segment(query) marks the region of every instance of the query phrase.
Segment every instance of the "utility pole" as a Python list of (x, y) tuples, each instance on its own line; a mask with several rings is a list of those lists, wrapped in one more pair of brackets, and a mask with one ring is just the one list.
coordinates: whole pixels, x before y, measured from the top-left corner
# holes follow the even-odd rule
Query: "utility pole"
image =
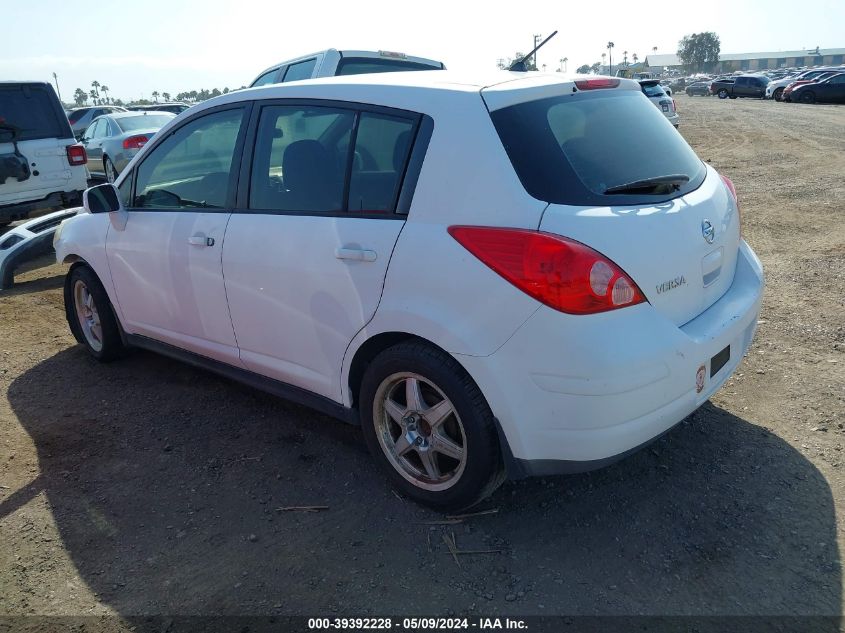
[(57, 74), (53, 71), (52, 75), (54, 79), (56, 86), (56, 88), (60, 102), (62, 101), (57, 78)]
[[(538, 34), (533, 35), (534, 40), (534, 44), (532, 48), (533, 51), (537, 46), (539, 40), (541, 39), (542, 35)], [(537, 63), (537, 53), (535, 52), (534, 56), (534, 60), (533, 60), (535, 68), (539, 68), (539, 67)]]

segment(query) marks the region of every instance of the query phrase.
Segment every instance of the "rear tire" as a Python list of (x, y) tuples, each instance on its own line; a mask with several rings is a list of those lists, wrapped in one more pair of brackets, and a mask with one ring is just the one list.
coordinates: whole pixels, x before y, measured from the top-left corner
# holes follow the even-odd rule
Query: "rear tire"
[(720, 99), (724, 99), (728, 97), (728, 92), (724, 89), (720, 89), (717, 94), (717, 95)]
[(119, 357), (124, 353), (125, 349), (121, 338), (119, 326), (106, 291), (92, 269), (86, 265), (76, 265), (71, 270), (65, 283), (64, 294), (66, 316), (70, 329), (77, 341), (83, 345), (93, 357), (102, 362), (107, 362)]
[(400, 492), (416, 501), (440, 510), (451, 511), (468, 508), (490, 495), (503, 481), (504, 475), (495, 420), (489, 406), (477, 385), (455, 359), (433, 346), (421, 342), (413, 341), (398, 344), (379, 354), (365, 370), (359, 397), (363, 433), (369, 450), (392, 483)]
[(116, 180), (119, 174), (109, 157), (104, 157), (104, 169), (106, 180), (110, 183), (114, 183)]

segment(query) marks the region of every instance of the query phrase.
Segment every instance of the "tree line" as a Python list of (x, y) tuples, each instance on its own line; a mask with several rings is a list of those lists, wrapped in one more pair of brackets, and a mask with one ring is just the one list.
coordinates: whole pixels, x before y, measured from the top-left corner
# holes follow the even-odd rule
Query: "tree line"
[[(123, 100), (109, 96), (109, 87), (95, 80), (91, 84), (91, 90), (87, 91), (81, 88), (76, 88), (73, 95), (74, 103), (78, 106), (87, 106), (90, 98), (94, 105), (109, 105), (122, 106), (126, 104)], [(180, 92), (175, 95), (176, 101), (191, 102), (199, 102), (228, 93), (232, 90), (225, 86), (222, 90), (215, 88), (211, 90), (205, 89)], [(170, 102), (173, 96), (170, 92), (153, 91), (151, 94), (152, 100), (144, 99), (133, 100), (129, 103), (141, 105), (152, 105), (159, 102), (159, 97), (165, 102)], [(237, 89), (245, 89), (245, 85)]]

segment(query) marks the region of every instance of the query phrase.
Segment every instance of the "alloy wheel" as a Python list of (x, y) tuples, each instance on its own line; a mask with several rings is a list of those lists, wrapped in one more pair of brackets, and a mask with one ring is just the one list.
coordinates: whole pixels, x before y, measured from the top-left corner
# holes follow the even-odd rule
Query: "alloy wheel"
[(89, 346), (96, 352), (102, 351), (103, 346), (103, 332), (98, 311), (92, 295), (87, 286), (82, 280), (77, 280), (74, 285), (74, 305), (77, 318), (83, 334)]
[(441, 491), (450, 488), (460, 480), (467, 464), (467, 445), (464, 427), (452, 402), (435, 384), (418, 374), (403, 372), (388, 376), (380, 385), (376, 393), (373, 411), (377, 439), (384, 454), (392, 466), (402, 477), (419, 488), (430, 491)]

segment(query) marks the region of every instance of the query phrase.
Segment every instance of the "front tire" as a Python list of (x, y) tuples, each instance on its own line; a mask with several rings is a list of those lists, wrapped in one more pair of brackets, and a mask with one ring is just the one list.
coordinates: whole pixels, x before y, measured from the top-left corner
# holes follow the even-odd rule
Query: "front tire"
[(504, 477), (496, 425), (490, 408), (478, 387), (456, 360), (441, 350), (421, 342), (405, 342), (391, 347), (377, 356), (366, 369), (360, 390), (361, 422), (368, 449), (396, 488), (410, 498), (440, 510), (451, 511), (468, 508), (490, 495), (501, 483)]
[(719, 98), (720, 99), (724, 99), (728, 97), (728, 92), (724, 89), (720, 89), (717, 94)]
[(785, 88), (781, 87), (775, 90), (773, 94), (773, 98), (780, 103), (783, 99), (783, 95), (784, 89)]
[(806, 91), (801, 94), (800, 99), (801, 103), (811, 104), (815, 103), (816, 99), (815, 94), (810, 91)]
[(125, 349), (121, 339), (119, 327), (106, 291), (92, 269), (85, 265), (77, 265), (72, 268), (66, 281), (64, 293), (66, 317), (72, 333), (78, 342), (85, 346), (89, 353), (99, 361), (107, 362), (121, 356)]

